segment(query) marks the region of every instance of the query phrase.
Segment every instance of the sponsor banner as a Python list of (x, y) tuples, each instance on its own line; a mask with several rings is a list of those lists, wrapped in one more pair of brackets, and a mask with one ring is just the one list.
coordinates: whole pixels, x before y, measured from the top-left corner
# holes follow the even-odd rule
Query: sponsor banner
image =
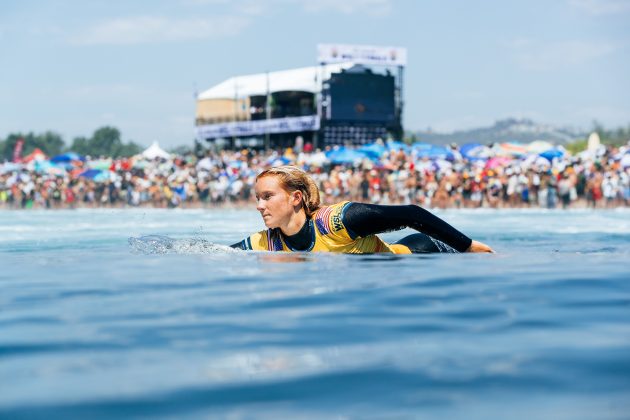
[(263, 120), (236, 122), (202, 125), (196, 128), (197, 138), (204, 139), (239, 136), (252, 136), (270, 133), (281, 133), (319, 130), (320, 126), (320, 121), (317, 115), (292, 117)]
[(371, 65), (386, 65), (405, 66), (407, 59), (407, 52), (406, 48), (398, 47), (387, 47), (354, 45), (327, 44), (318, 44), (318, 62), (324, 64), (346, 62), (352, 62)]
[(24, 141), (21, 137), (20, 140), (19, 138), (14, 146), (13, 155), (13, 162), (18, 163), (21, 161), (21, 156), (23, 148)]

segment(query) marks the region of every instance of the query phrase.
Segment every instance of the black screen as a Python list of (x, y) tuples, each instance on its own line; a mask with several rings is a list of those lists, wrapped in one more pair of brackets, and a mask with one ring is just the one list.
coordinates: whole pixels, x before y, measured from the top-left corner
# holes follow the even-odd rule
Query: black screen
[(355, 122), (361, 121), (366, 122), (393, 122), (395, 118), (395, 107), (394, 92), (395, 86), (394, 77), (390, 75), (380, 75), (367, 72), (363, 73), (353, 73), (346, 72), (331, 75), (330, 82), (331, 120)]

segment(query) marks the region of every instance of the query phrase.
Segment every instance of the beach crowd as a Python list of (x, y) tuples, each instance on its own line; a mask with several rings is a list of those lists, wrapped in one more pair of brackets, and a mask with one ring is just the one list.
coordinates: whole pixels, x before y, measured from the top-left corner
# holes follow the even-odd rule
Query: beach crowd
[(323, 204), (348, 200), (381, 204), (416, 204), (429, 208), (518, 208), (527, 207), (560, 208), (581, 207), (604, 208), (630, 206), (630, 149), (628, 145), (617, 147), (603, 146), (572, 155), (558, 147), (550, 153), (528, 153), (525, 146), (516, 150), (478, 145), (467, 151), (455, 145), (440, 147), (425, 145), (416, 148), (400, 143), (380, 143), (368, 150), (352, 148), (328, 148), (324, 150), (297, 150), (290, 148), (264, 152), (247, 149), (239, 150), (205, 151), (201, 156), (187, 155), (137, 156), (119, 159), (81, 157), (71, 154), (53, 159), (41, 156), (28, 162), (0, 162), (0, 209), (52, 209), (114, 207), (191, 208), (229, 206), (247, 206), (253, 208), (255, 176), (263, 169), (283, 164), (294, 164), (306, 170), (318, 182)]

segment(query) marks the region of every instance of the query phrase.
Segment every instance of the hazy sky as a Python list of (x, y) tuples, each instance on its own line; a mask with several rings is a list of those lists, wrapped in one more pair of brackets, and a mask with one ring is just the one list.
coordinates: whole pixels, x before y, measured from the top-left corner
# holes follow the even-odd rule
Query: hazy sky
[(448, 131), (492, 124), (495, 120), (511, 116), (532, 118), (538, 122), (587, 128), (595, 118), (610, 127), (630, 124), (630, 0), (489, 0), (485, 1), (413, 0), (177, 0), (166, 1), (62, 0), (54, 1), (2, 0), (0, 4), (0, 138), (17, 131), (58, 131), (69, 144), (74, 136), (89, 136), (98, 127), (111, 124), (121, 129), (124, 139), (146, 144), (156, 139), (165, 147), (192, 142), (194, 135), (194, 90), (203, 91), (231, 76), (315, 65), (317, 43), (334, 43), (403, 46), (409, 50), (404, 83), (404, 128)]

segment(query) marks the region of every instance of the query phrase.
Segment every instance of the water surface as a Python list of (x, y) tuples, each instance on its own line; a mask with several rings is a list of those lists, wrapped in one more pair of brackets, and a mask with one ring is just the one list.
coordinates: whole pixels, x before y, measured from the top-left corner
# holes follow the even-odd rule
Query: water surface
[[(483, 210), (445, 211), (437, 213), (469, 235), (496, 248), (496, 255), (368, 256), (325, 254), (280, 254), (236, 252), (224, 247), (263, 227), (256, 212), (236, 210), (81, 210), (0, 212), (0, 417), (93, 418), (97, 417), (364, 418), (409, 418), (446, 416), (450, 418), (626, 418), (630, 410), (630, 211)], [(165, 235), (173, 241), (133, 242), (142, 235)], [(392, 241), (411, 231), (383, 235)]]

